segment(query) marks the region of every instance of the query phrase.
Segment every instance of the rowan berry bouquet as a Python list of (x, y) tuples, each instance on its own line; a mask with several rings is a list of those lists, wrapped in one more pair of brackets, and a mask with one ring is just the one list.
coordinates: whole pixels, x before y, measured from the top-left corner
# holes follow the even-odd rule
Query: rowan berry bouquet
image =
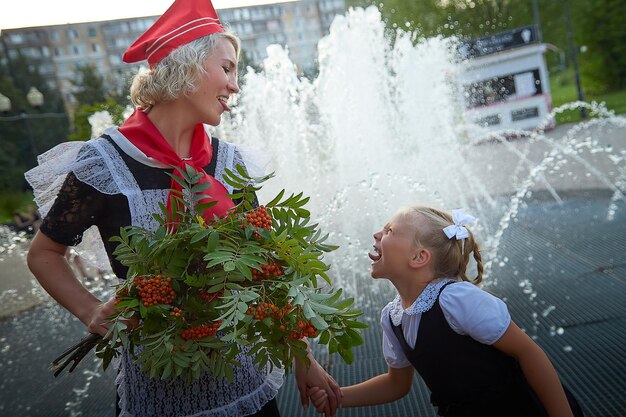
[[(253, 179), (239, 165), (236, 172), (227, 171), (224, 180), (236, 190), (230, 197), (239, 204), (226, 215), (207, 222), (201, 215), (208, 205), (201, 203), (208, 185), (199, 183), (200, 176), (190, 167), (172, 176), (183, 188), (173, 196), (174, 217), (164, 205), (161, 214), (155, 216), (160, 226), (153, 232), (137, 227), (126, 227), (114, 240), (119, 242), (114, 254), (121, 263), (129, 267), (128, 277), (116, 290), (116, 311), (107, 337), (91, 341), (105, 368), (123, 347), (129, 349), (148, 376), (166, 379), (182, 376), (194, 380), (205, 370), (219, 377), (233, 378), (233, 367), (240, 365), (235, 358), (241, 351), (251, 354), (259, 367), (278, 366), (289, 369), (295, 357), (306, 357), (306, 337), (319, 337), (319, 344), (327, 345), (330, 353), (338, 353), (349, 364), (353, 358), (352, 347), (364, 342), (358, 330), (367, 326), (357, 320), (361, 312), (353, 308), (353, 299), (342, 297), (342, 290), (334, 288), (327, 273), (329, 266), (323, 262), (323, 254), (337, 248), (326, 243), (327, 238), (310, 219), (310, 212), (304, 208), (309, 199), (301, 194), (286, 196), (284, 190), (264, 206), (257, 206), (256, 193), (271, 175)], [(140, 324), (131, 328), (125, 324), (137, 318)]]

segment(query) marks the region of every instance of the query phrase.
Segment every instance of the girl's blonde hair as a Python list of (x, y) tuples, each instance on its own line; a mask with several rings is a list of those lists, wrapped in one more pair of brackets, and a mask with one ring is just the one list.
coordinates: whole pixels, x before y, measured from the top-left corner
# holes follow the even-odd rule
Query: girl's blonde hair
[(216, 48), (218, 39), (226, 39), (233, 45), (238, 61), (240, 52), (240, 41), (235, 35), (229, 32), (218, 32), (197, 39), (181, 46), (170, 53), (151, 69), (146, 71), (141, 71), (134, 76), (130, 90), (130, 96), (132, 104), (147, 109), (160, 102), (170, 101), (195, 91), (198, 87), (200, 78), (206, 74), (203, 64)]
[[(459, 240), (454, 237), (449, 239), (443, 231), (445, 227), (454, 224), (452, 217), (449, 213), (433, 208), (421, 206), (410, 206), (400, 211), (414, 218), (416, 229), (414, 240), (415, 246), (428, 248), (432, 254), (435, 277), (455, 277), (478, 285), (482, 280), (483, 266), (479, 248), (473, 234), (469, 228), (465, 226), (469, 233), (469, 237)], [(477, 276), (473, 279), (469, 279), (466, 275), (466, 271), (469, 261), (470, 253), (472, 253), (477, 265)]]

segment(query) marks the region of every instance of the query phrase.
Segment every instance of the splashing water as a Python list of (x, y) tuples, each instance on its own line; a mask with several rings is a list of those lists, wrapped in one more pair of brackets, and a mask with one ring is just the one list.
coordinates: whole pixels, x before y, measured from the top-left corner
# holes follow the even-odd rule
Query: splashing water
[[(456, 40), (442, 37), (416, 41), (414, 35), (399, 33), (393, 46), (385, 36), (380, 14), (375, 8), (352, 10), (332, 23), (330, 34), (319, 43), (319, 76), (313, 81), (298, 77), (297, 70), (285, 50), (275, 45), (269, 49), (262, 73), (249, 72), (233, 113), (215, 130), (218, 137), (255, 149), (269, 157), (268, 169), (278, 175), (263, 188), (259, 200), (266, 201), (282, 189), (311, 196), (308, 207), (323, 229), (330, 233), (329, 242), (340, 245), (340, 249), (329, 255), (334, 283), (358, 299), (356, 304), (364, 310), (383, 307), (369, 295), (378, 290), (392, 290), (389, 284), (369, 280), (367, 254), (373, 243), (372, 236), (400, 206), (418, 203), (449, 209), (462, 207), (480, 219), (474, 230), (482, 244), (487, 285), (497, 283), (496, 269), (506, 266), (511, 255), (497, 252), (506, 231), (530, 200), (545, 195), (558, 204), (564, 201), (563, 194), (575, 190), (609, 190), (610, 196), (600, 217), (611, 221), (623, 205), (626, 186), (626, 155), (624, 133), (626, 119), (616, 116), (599, 103), (572, 103), (553, 110), (544, 125), (561, 112), (583, 107), (598, 118), (552, 131), (509, 131), (491, 135), (491, 141), (477, 144), (466, 135), (477, 128), (463, 119), (464, 101), (457, 82), (465, 64), (456, 57)], [(74, 326), (79, 333), (84, 327), (52, 302), (33, 318), (30, 311), (16, 316), (4, 324), (29, 343), (26, 349), (19, 349), (11, 338), (0, 338), (0, 369), (9, 372), (5, 384), (21, 383), (34, 386), (38, 383), (20, 382), (26, 376), (16, 370), (31, 367), (33, 346), (47, 346), (55, 351), (66, 346), (66, 339), (53, 346), (64, 326)], [(7, 262), (20, 263), (27, 289), (9, 288), (0, 294), (3, 305), (30, 292), (39, 302), (50, 301), (26, 270), (24, 256), (28, 240), (3, 229), (0, 234), (0, 266), (6, 271)], [(541, 298), (532, 279), (515, 268), (510, 278), (518, 281), (518, 291), (538, 308), (531, 315), (529, 330), (533, 338), (543, 321), (558, 316), (560, 304), (550, 303), (541, 306)], [(96, 362), (84, 368), (83, 380), (76, 379), (65, 405), (66, 414), (79, 415), (89, 391), (100, 389), (98, 367)], [(93, 281), (91, 288), (104, 299), (111, 294), (110, 275)], [(557, 337), (565, 333), (560, 325), (552, 325), (549, 335)], [(109, 122), (101, 114), (92, 119), (95, 128)], [(528, 266), (538, 261), (522, 255)], [(571, 345), (564, 345), (563, 352), (576, 351)], [(374, 315), (363, 319), (374, 323), (378, 318)], [(47, 363), (49, 353), (37, 362)], [(32, 356), (17, 356), (22, 350)]]
[[(626, 122), (599, 104), (573, 103), (554, 110), (544, 125), (559, 112), (584, 107), (600, 118), (571, 127), (562, 138), (540, 130), (534, 132), (510, 131), (490, 135), (495, 142), (475, 144), (465, 134), (477, 128), (463, 120), (463, 101), (456, 81), (465, 64), (455, 56), (456, 40), (442, 37), (415, 41), (413, 34), (399, 33), (393, 47), (385, 36), (379, 11), (372, 7), (365, 9), (353, 9), (344, 17), (337, 17), (331, 26), (330, 34), (319, 43), (319, 76), (313, 81), (297, 77), (297, 71), (286, 51), (277, 46), (269, 48), (263, 72), (248, 73), (235, 112), (218, 127), (217, 136), (252, 147), (261, 148), (270, 155), (269, 169), (278, 175), (261, 193), (269, 199), (281, 187), (310, 195), (313, 214), (341, 247), (332, 257), (341, 287), (355, 289), (366, 274), (367, 259), (364, 255), (373, 242), (371, 234), (379, 229), (399, 206), (418, 203), (450, 209), (464, 206), (482, 220), (475, 229), (483, 242), (486, 276), (494, 263), (501, 263), (497, 251), (501, 237), (526, 199), (536, 190), (545, 190), (559, 203), (559, 190), (576, 187), (609, 189), (613, 194), (606, 215), (610, 219), (618, 201), (623, 200), (626, 175), (623, 149), (618, 150), (589, 135), (602, 129), (621, 129)], [(515, 143), (506, 139), (512, 136), (524, 137)]]

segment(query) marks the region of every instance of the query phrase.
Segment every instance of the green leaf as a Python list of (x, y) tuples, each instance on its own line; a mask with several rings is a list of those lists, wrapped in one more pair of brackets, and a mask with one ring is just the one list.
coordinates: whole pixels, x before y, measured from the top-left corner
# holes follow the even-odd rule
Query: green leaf
[[(237, 270), (245, 277), (249, 280), (251, 281), (252, 279), (252, 274), (248, 266), (244, 263), (242, 259), (238, 259), (238, 260), (234, 262), (234, 264)], [(226, 271), (226, 266), (225, 269)]]
[(168, 361), (163, 370), (161, 377), (162, 380), (165, 380), (169, 378), (171, 374), (172, 368), (172, 362)]
[(208, 235), (212, 233), (212, 230), (208, 229), (203, 229), (192, 237), (189, 244), (193, 244), (202, 240), (206, 238)]
[(195, 205), (195, 211), (200, 214), (204, 213), (205, 211), (219, 203), (217, 201), (213, 200), (201, 203)]
[(310, 320), (311, 319), (314, 317), (316, 317), (316, 315), (312, 308), (311, 307), (310, 302), (306, 302), (306, 300), (303, 304), (303, 313), (306, 319)]
[(280, 191), (277, 196), (268, 203), (265, 206), (269, 208), (275, 206), (282, 198), (284, 195), (285, 191), (284, 189)]
[[(328, 343), (330, 339), (330, 332), (326, 330), (325, 330), (320, 333), (319, 342), (320, 344), (324, 344), (323, 345)], [(317, 329), (317, 326), (316, 327)]]
[(363, 344), (364, 341), (360, 333), (351, 328), (347, 328), (346, 330), (346, 334), (352, 339), (352, 345), (355, 346)]
[(338, 311), (336, 308), (326, 305), (310, 301), (311, 308), (318, 313), (323, 314), (332, 314), (337, 312)]
[(347, 364), (351, 364), (353, 362), (354, 358), (354, 354), (352, 350), (352, 349), (347, 348), (349, 349), (339, 349), (338, 352)]
[(207, 182), (202, 183), (196, 184), (191, 187), (191, 192), (194, 193), (201, 193), (207, 190), (211, 185), (211, 183)]
[(219, 240), (220, 234), (216, 230), (212, 230), (207, 240), (207, 242), (205, 251), (210, 253), (214, 251), (217, 247)]
[(352, 320), (346, 320), (345, 323), (349, 328), (368, 328), (368, 325), (364, 323), (358, 321)]
[(312, 325), (313, 324), (314, 325), (316, 329), (321, 330), (327, 329), (329, 326), (327, 322), (323, 320), (320, 316), (315, 316), (311, 318)]

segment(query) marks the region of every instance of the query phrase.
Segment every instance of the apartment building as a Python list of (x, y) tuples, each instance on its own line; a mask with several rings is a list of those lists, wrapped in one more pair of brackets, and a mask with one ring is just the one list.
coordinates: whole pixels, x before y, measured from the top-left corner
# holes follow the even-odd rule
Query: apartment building
[[(74, 109), (77, 104), (73, 94), (79, 67), (87, 65), (93, 66), (103, 78), (107, 88), (119, 92), (125, 88), (132, 73), (136, 72), (139, 64), (130, 65), (122, 62), (121, 57), (130, 44), (155, 22), (158, 16), (148, 16), (137, 18), (3, 30), (0, 34), (0, 64), (9, 64), (20, 55), (25, 57), (36, 66), (50, 87), (61, 91), (68, 110)], [(289, 49), (291, 58), (302, 73), (315, 73), (317, 65), (317, 41), (327, 34), (334, 16), (345, 12), (345, 0), (297, 0), (271, 4), (217, 10), (223, 24), (240, 37), (247, 56), (254, 65), (261, 65), (267, 55), (266, 47), (272, 44), (284, 45)]]
[(150, 17), (100, 22), (93, 22), (3, 30), (0, 34), (0, 64), (11, 67), (11, 62), (21, 55), (38, 68), (39, 72), (51, 89), (56, 89), (62, 93), (66, 108), (71, 112), (78, 104), (73, 94), (75, 90), (75, 83), (79, 81), (79, 68), (85, 66), (93, 66), (103, 79), (106, 88), (118, 92), (125, 87), (130, 74), (137, 69), (139, 65), (129, 65), (121, 62), (121, 56), (127, 47), (155, 21), (157, 17)]

